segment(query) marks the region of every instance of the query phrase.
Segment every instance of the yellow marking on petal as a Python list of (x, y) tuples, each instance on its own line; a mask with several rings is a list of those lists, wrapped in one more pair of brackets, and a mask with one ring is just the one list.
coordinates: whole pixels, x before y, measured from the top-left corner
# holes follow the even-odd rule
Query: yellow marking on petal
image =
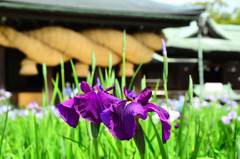
[(147, 102), (153, 104), (157, 106), (156, 104), (152, 102)]
[(131, 103), (133, 101), (129, 101), (125, 104), (127, 105)]
[(125, 105), (125, 107), (132, 102), (133, 101), (128, 101)]
[(147, 102), (153, 104), (157, 107), (161, 107), (160, 106), (152, 102)]

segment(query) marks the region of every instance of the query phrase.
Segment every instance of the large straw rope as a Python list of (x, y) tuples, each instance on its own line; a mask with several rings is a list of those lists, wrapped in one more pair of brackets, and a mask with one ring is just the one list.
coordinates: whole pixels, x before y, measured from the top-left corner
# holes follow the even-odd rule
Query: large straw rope
[[(20, 32), (15, 30), (10, 27), (4, 26), (0, 26), (0, 45), (7, 47), (10, 47), (18, 49), (27, 55), (26, 56), (40, 64), (44, 63), (48, 66), (55, 66), (59, 64), (61, 57), (65, 62), (71, 58), (75, 58), (84, 63), (90, 65), (91, 61), (92, 51), (94, 51), (96, 56), (96, 65), (105, 67), (108, 66), (109, 57), (109, 53), (112, 52), (112, 64), (114, 65), (118, 64), (121, 60), (122, 52), (122, 45), (123, 33), (120, 31), (112, 29), (96, 29), (86, 30), (79, 33), (69, 29), (56, 26), (45, 27), (40, 29), (35, 30), (26, 32)], [(159, 38), (157, 39), (151, 35), (152, 39), (148, 38), (147, 42), (143, 41), (146, 35), (140, 35), (136, 34), (132, 36), (127, 34), (126, 37), (126, 59), (135, 64), (140, 64), (148, 52), (148, 55), (143, 63), (148, 63), (152, 58), (153, 51), (152, 49), (156, 49), (158, 44), (161, 48), (161, 43), (159, 43)], [(154, 44), (155, 48), (150, 45), (149, 46), (151, 39)], [(148, 47), (152, 48), (151, 50)]]
[[(0, 31), (0, 45), (4, 46), (4, 47), (11, 47), (11, 48), (14, 48), (14, 46), (11, 46), (7, 38), (4, 36), (4, 34)], [(1, 29), (0, 29), (1, 30)]]
[(46, 45), (45, 45), (38, 40), (25, 35), (9, 27), (1, 26), (0, 25), (0, 30), (2, 37), (3, 40), (8, 40), (6, 41), (2, 41), (4, 42), (0, 44), (3, 45), (16, 48), (25, 53), (27, 57), (41, 64), (44, 63), (49, 66), (55, 66), (59, 64), (62, 57), (63, 61), (66, 61), (70, 59), (70, 57), (61, 53), (60, 53), (54, 49), (51, 48)]
[(71, 56), (87, 64), (91, 64), (91, 59), (93, 50), (95, 52), (96, 60), (96, 65), (101, 66), (108, 66), (109, 57), (109, 53), (112, 52), (112, 64), (114, 65), (118, 64), (121, 60), (121, 58), (113, 52), (107, 48), (99, 45), (82, 35), (72, 30), (60, 27), (46, 27), (44, 28), (28, 32), (27, 33), (28, 35), (40, 40), (41, 41), (51, 47), (66, 53), (66, 54)]
[(162, 50), (162, 46), (161, 42), (163, 38), (165, 42), (166, 40), (166, 38), (163, 33), (162, 35), (151, 33), (146, 32), (142, 32), (140, 33), (136, 33), (132, 35), (132, 36), (145, 45), (152, 49), (156, 51), (158, 50)]
[[(109, 48), (120, 55), (121, 56), (122, 54), (123, 32), (117, 30), (111, 29), (88, 29), (90, 30), (81, 31), (81, 33), (90, 39), (100, 44)], [(154, 53), (153, 50), (152, 50), (141, 44), (141, 43), (131, 36), (127, 34), (126, 35), (126, 49), (125, 51), (126, 55), (126, 59), (131, 62), (135, 64), (140, 64), (143, 60), (146, 54), (148, 54), (144, 62), (145, 63), (147, 63), (151, 61), (153, 53)]]

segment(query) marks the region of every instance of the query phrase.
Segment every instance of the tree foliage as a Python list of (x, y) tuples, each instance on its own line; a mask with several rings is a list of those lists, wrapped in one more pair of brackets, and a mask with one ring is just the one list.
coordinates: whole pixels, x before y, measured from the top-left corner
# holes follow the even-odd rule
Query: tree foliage
[(223, 8), (228, 7), (227, 3), (223, 2), (223, 0), (215, 0), (211, 2), (207, 1), (208, 2), (196, 2), (190, 5), (197, 6), (202, 6), (206, 7), (210, 14), (210, 15), (215, 21), (216, 22), (220, 24), (233, 24), (240, 25), (240, 8), (235, 8), (231, 13), (225, 12), (222, 11)]

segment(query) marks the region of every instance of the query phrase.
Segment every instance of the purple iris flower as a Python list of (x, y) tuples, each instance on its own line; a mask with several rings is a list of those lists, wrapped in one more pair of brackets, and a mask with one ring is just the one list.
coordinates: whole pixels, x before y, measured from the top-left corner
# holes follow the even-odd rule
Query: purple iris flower
[(127, 99), (128, 100), (123, 100), (117, 103), (112, 105), (107, 109), (106, 109), (101, 113), (101, 117), (103, 122), (105, 126), (109, 128), (110, 133), (115, 137), (121, 140), (128, 140), (132, 138), (135, 134), (136, 126), (140, 126), (135, 124), (139, 117), (140, 118), (144, 120), (147, 119), (147, 112), (156, 112), (160, 118), (162, 125), (162, 132), (163, 136), (162, 137), (163, 141), (165, 141), (169, 139), (171, 126), (168, 121), (169, 117), (170, 117), (168, 112), (164, 109), (157, 105), (153, 103), (148, 102), (152, 95), (152, 91), (147, 91), (149, 90), (145, 89), (136, 97), (136, 96), (135, 92), (127, 90), (125, 85), (124, 89), (124, 93)]
[(103, 87), (100, 83), (100, 81), (92, 88), (89, 84), (83, 81), (80, 85), (81, 90), (85, 93), (83, 94), (78, 95), (73, 98), (66, 101), (57, 105), (57, 108), (61, 117), (63, 118), (65, 122), (67, 122), (69, 126), (74, 127), (78, 125), (79, 120), (79, 116), (80, 116), (86, 120), (87, 120), (94, 123), (101, 123), (102, 121), (100, 114), (103, 110), (110, 107), (110, 105), (118, 101), (120, 101), (120, 99), (115, 98), (112, 94), (108, 94), (107, 92), (113, 89), (115, 86), (110, 87), (104, 90), (103, 91)]
[(237, 118), (238, 118), (237, 113), (238, 112), (232, 111), (228, 113), (228, 116), (222, 116), (221, 119), (224, 124), (230, 124), (232, 121), (233, 120)]

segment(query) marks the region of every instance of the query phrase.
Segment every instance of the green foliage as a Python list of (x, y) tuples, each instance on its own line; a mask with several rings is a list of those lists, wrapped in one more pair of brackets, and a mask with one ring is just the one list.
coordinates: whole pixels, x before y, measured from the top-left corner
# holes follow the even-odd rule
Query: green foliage
[(190, 5), (197, 6), (203, 6), (207, 8), (208, 12), (209, 12), (211, 17), (215, 20), (216, 23), (221, 24), (229, 24), (240, 25), (240, 8), (236, 8), (231, 12), (230, 13), (226, 12), (222, 12), (221, 9), (224, 8), (228, 7), (227, 3), (226, 3), (222, 0), (215, 0), (211, 2), (207, 1), (208, 2), (196, 2)]
[[(161, 122), (154, 122), (152, 113), (148, 114), (149, 118), (144, 121), (140, 119), (139, 122), (142, 128), (141, 135), (144, 135), (146, 147), (145, 154), (137, 152), (137, 147), (134, 143), (133, 138), (129, 141), (120, 141), (113, 137), (111, 133), (107, 130), (103, 124), (99, 124), (94, 126), (80, 117), (79, 124), (75, 129), (70, 127), (59, 117), (54, 116), (47, 107), (44, 107), (44, 114), (42, 119), (38, 118), (28, 110), (29, 114), (27, 117), (19, 116), (15, 119), (8, 120), (9, 112), (0, 114), (0, 121), (5, 124), (0, 124), (0, 136), (1, 140), (0, 151), (0, 159), (11, 158), (17, 158), (21, 159), (26, 158), (72, 159), (99, 158), (111, 158), (115, 159), (126, 158), (144, 158), (148, 159), (153, 158), (198, 158), (202, 157), (217, 158), (239, 158), (240, 132), (239, 120), (233, 120), (231, 124), (227, 125), (223, 124), (221, 120), (221, 116), (226, 115), (226, 111), (225, 107), (216, 107), (220, 103), (214, 102), (209, 103), (207, 107), (202, 107), (198, 109), (193, 109), (193, 83), (190, 75), (189, 80), (189, 89), (186, 93), (179, 129), (175, 129), (174, 126), (178, 121), (169, 122), (172, 126), (170, 139), (164, 144), (161, 139), (162, 133), (162, 127)], [(101, 82), (104, 88), (116, 84), (114, 93), (116, 97), (123, 99), (121, 89), (125, 84), (125, 80), (121, 86), (115, 77), (115, 73), (111, 66), (111, 56), (110, 54), (109, 69), (104, 69), (105, 77), (103, 75), (99, 67), (99, 71)], [(57, 94), (61, 102), (65, 101), (58, 87), (59, 83), (59, 74), (52, 81), (54, 88), (53, 96), (50, 104), (53, 104)], [(79, 91), (78, 80), (72, 60), (71, 62), (75, 83)], [(141, 82), (141, 89), (146, 88), (146, 79), (144, 75)], [(92, 71), (95, 72), (95, 57), (93, 53), (92, 62)], [(166, 99), (168, 103), (167, 81), (164, 85)], [(94, 72), (86, 79), (90, 84), (93, 80)], [(159, 81), (158, 81), (153, 99), (155, 101), (157, 101), (156, 91), (158, 87)], [(167, 79), (167, 73), (166, 60), (165, 65), (164, 73)], [(46, 67), (44, 66), (44, 76), (46, 79)], [(64, 68), (62, 67), (61, 73), (64, 75)], [(91, 125), (93, 131), (89, 131)], [(46, 93), (43, 93), (45, 98)], [(183, 117), (186, 116), (186, 121)]]

